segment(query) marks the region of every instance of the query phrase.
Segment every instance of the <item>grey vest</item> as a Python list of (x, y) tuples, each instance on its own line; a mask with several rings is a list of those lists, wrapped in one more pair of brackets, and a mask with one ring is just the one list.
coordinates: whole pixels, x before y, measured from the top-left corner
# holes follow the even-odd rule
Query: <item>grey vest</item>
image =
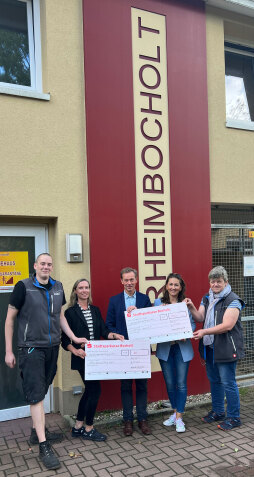
[(52, 285), (51, 289), (48, 290), (39, 284), (35, 277), (22, 280), (26, 289), (26, 294), (25, 301), (18, 314), (18, 347), (49, 347), (59, 345), (60, 341), (60, 314), (63, 301), (63, 288), (61, 283), (50, 279)]
[[(230, 331), (220, 334), (214, 335), (214, 363), (220, 363), (236, 361), (244, 357), (244, 344), (243, 331), (241, 321), (241, 311), (239, 317), (234, 327)], [(218, 325), (222, 323), (224, 314), (227, 308), (232, 301), (238, 299), (244, 307), (244, 302), (234, 292), (230, 292), (230, 294), (224, 298), (219, 301), (215, 306), (215, 325)], [(209, 300), (207, 295), (203, 297), (203, 301), (205, 308), (205, 314), (207, 311)], [(202, 344), (203, 340), (200, 340), (199, 350), (202, 357)]]

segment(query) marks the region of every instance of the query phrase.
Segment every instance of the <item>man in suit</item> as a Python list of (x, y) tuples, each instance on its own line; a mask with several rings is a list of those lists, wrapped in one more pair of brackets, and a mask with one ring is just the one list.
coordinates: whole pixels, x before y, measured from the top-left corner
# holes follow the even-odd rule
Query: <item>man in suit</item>
[[(121, 270), (121, 282), (124, 289), (121, 293), (110, 298), (107, 314), (106, 325), (110, 331), (119, 334), (124, 335), (125, 339), (128, 339), (127, 327), (126, 326), (124, 311), (130, 312), (134, 309), (139, 308), (151, 307), (152, 306), (148, 296), (137, 291), (136, 292), (137, 278), (137, 270), (127, 267)], [(130, 436), (133, 432), (133, 400), (132, 389), (133, 379), (128, 380), (121, 380), (121, 396), (123, 408), (123, 413), (124, 427), (123, 431), (125, 436)], [(150, 434), (150, 430), (147, 423), (147, 379), (135, 379), (136, 387), (136, 406), (138, 422), (138, 426), (145, 435)]]

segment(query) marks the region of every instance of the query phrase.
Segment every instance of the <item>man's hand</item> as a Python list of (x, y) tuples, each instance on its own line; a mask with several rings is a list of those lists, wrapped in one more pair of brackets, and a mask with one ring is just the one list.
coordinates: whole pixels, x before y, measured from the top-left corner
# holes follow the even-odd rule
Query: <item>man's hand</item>
[(124, 336), (114, 332), (110, 332), (108, 335), (108, 339), (113, 340), (119, 340), (124, 341), (125, 337), (124, 339)]
[(5, 358), (5, 362), (8, 367), (13, 368), (15, 367), (16, 363), (16, 359), (14, 354), (12, 353), (14, 352), (6, 352)]
[(114, 339), (124, 341), (125, 339), (125, 337), (124, 336), (117, 333), (114, 333), (115, 337)]
[(129, 306), (126, 311), (129, 313), (130, 313), (134, 310), (138, 308), (135, 306)]

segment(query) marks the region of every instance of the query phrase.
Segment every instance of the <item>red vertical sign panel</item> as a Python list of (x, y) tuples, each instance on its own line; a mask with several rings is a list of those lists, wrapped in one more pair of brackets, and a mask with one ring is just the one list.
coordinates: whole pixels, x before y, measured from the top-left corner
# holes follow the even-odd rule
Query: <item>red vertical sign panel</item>
[[(181, 273), (187, 283), (187, 291), (197, 304), (207, 285), (207, 274), (211, 264), (210, 210), (207, 90), (206, 67), (206, 24), (204, 4), (201, 0), (178, 1), (148, 0), (83, 0), (85, 75), (85, 95), (88, 183), (91, 275), (93, 302), (106, 314), (109, 297), (121, 291), (119, 271), (125, 266), (138, 267), (134, 132), (132, 57), (131, 30), (131, 6), (166, 16), (167, 36), (169, 137), (173, 271)], [(190, 371), (189, 392), (198, 393), (207, 389), (207, 383), (204, 379), (204, 372), (200, 370), (199, 360), (195, 358)], [(105, 383), (101, 405), (105, 408), (120, 406), (120, 390), (118, 383)], [(164, 384), (160, 373), (153, 373), (152, 383), (149, 387), (149, 399), (154, 400), (166, 397)], [(199, 378), (192, 379), (197, 373)]]

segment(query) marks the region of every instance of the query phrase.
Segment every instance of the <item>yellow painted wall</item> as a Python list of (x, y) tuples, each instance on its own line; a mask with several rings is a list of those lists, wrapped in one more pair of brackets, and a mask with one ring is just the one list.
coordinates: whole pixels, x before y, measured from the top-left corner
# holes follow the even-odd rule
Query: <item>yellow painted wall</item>
[[(1, 152), (2, 176), (0, 210), (0, 221), (31, 223), (49, 223), (49, 247), (54, 259), (54, 276), (63, 282), (67, 300), (73, 283), (77, 278), (85, 276), (89, 278), (89, 242), (85, 123), (82, 12), (82, 0), (41, 0), (42, 53), (43, 73), (43, 91), (51, 94), (50, 102), (0, 94)], [(224, 29), (229, 36), (246, 41), (254, 37), (253, 19), (207, 7), (207, 51), (211, 193), (211, 202), (250, 204), (254, 203), (253, 184), (253, 166), (254, 132), (225, 128), (225, 78), (224, 55)], [(77, 373), (70, 371), (70, 354), (61, 351), (58, 367), (58, 372), (54, 385), (66, 391), (71, 390), (72, 386), (80, 383)], [(65, 236), (67, 232), (83, 234), (84, 263), (79, 264), (67, 264), (65, 256)], [(159, 369), (157, 360), (153, 357), (153, 370)]]
[[(54, 277), (63, 282), (67, 299), (69, 298), (71, 287), (76, 279), (85, 276), (89, 277), (89, 243), (86, 157), (84, 86), (82, 0), (41, 0), (41, 21), (43, 80), (43, 92), (50, 92), (52, 98), (48, 101), (0, 94), (1, 152), (2, 175), (1, 188), (0, 221), (43, 222), (49, 224), (49, 248), (54, 260)], [(84, 262), (80, 264), (66, 264), (65, 233), (83, 233), (83, 242)], [(54, 384), (68, 390), (75, 384), (80, 382), (77, 373), (71, 372), (69, 353), (64, 352), (63, 362), (59, 359), (58, 366), (59, 370)]]
[(254, 131), (248, 131), (230, 128), (226, 127), (225, 73), (224, 54), (224, 33), (232, 41), (237, 40), (254, 47), (254, 18), (237, 15), (218, 9), (207, 7), (207, 56), (208, 90), (209, 130), (211, 202), (235, 204), (254, 204), (253, 174)]

